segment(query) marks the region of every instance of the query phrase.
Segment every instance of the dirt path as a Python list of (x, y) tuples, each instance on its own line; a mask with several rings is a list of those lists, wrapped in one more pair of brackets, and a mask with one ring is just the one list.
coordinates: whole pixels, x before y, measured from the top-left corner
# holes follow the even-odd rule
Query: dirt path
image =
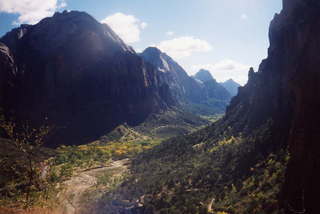
[(81, 172), (64, 183), (66, 187), (64, 191), (59, 194), (60, 202), (63, 207), (63, 214), (79, 214), (81, 209), (81, 200), (84, 193), (97, 184), (97, 177), (98, 175), (108, 171), (118, 169), (121, 174), (126, 171), (129, 163), (129, 159), (124, 159), (117, 161), (111, 162), (110, 166), (92, 169)]

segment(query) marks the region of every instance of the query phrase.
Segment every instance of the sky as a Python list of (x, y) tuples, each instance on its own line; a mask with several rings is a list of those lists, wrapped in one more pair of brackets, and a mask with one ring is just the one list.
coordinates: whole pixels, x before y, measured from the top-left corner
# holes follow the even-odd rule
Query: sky
[(191, 75), (195, 74), (201, 68), (209, 70), (215, 79), (221, 82), (231, 78), (243, 85), (247, 80), (247, 74), (250, 67), (258, 68), (260, 63), (267, 55), (267, 49), (269, 45), (268, 36), (269, 24), (275, 13), (281, 12), (282, 0), (159, 0), (0, 0), (0, 36), (23, 23), (34, 24), (45, 17), (53, 15), (55, 11), (72, 10), (85, 11), (102, 23), (106, 23), (129, 45), (139, 52), (150, 46), (155, 46), (173, 58)]

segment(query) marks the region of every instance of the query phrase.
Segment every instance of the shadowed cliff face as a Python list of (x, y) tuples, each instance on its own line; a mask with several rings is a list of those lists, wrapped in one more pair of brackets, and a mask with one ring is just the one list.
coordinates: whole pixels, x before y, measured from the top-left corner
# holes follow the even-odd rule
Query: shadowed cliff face
[(320, 134), (320, 117), (319, 113), (320, 105), (320, 70), (319, 72), (320, 58), (319, 50), (320, 44), (320, 2), (311, 0), (300, 0), (292, 1), (286, 0), (284, 3), (284, 9), (282, 13), (273, 20), (271, 34), (278, 39), (274, 51), (281, 51), (283, 55), (283, 67), (284, 77), (289, 83), (289, 88), (294, 95), (294, 114), (291, 127), (289, 141), (289, 148), (292, 156), (288, 167), (285, 187), (284, 192), (284, 207), (286, 207), (289, 213), (300, 211), (305, 211), (305, 213), (320, 213), (320, 208), (318, 202), (318, 196), (320, 189), (319, 180), (320, 182), (320, 146), (319, 142)]
[(319, 213), (320, 209), (317, 200), (319, 191), (320, 149), (319, 139), (320, 135), (320, 116), (318, 112), (320, 108), (320, 73), (318, 68), (320, 64), (320, 56), (319, 52), (320, 44), (320, 2), (311, 0), (285, 0), (283, 11), (275, 16), (270, 26), (270, 46), (267, 59), (262, 62), (257, 73), (250, 71), (248, 84), (240, 88), (238, 96), (233, 99), (227, 111), (225, 119), (240, 131), (247, 132), (269, 120), (273, 120), (273, 144), (288, 145), (291, 153), (291, 159), (288, 166), (285, 185), (282, 196), (282, 204), (288, 213)]
[(16, 69), (14, 61), (12, 56), (9, 50), (9, 48), (2, 43), (0, 43), (0, 106), (4, 105), (5, 100), (7, 100), (8, 92), (11, 88), (13, 83), (14, 76), (16, 75)]
[(44, 19), (36, 25), (24, 25), (8, 33), (0, 40), (11, 49), (18, 71), (17, 76), (14, 80), (14, 92), (6, 99), (5, 111), (13, 110), (18, 121), (29, 121), (33, 124), (42, 124), (45, 118), (56, 128), (52, 139), (57, 144), (65, 143), (69, 144), (86, 142), (95, 139), (120, 123), (126, 122), (132, 125), (137, 124), (150, 114), (167, 108), (173, 101), (167, 86), (159, 81), (161, 73), (151, 66), (145, 64), (143, 60), (129, 47), (106, 25), (99, 23), (86, 13), (73, 11), (73, 12), (56, 13), (53, 17)]

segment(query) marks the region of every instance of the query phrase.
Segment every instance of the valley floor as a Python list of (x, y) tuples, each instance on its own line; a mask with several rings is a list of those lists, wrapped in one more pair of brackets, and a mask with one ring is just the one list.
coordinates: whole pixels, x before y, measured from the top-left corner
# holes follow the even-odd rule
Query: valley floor
[[(62, 214), (76, 214), (80, 213), (85, 212), (86, 209), (93, 209), (95, 204), (89, 204), (94, 201), (93, 199), (102, 191), (99, 187), (99, 177), (108, 174), (114, 178), (123, 176), (123, 174), (127, 172), (130, 161), (129, 159), (123, 159), (116, 161), (112, 161), (109, 166), (98, 168), (88, 169), (74, 176), (69, 180), (66, 181), (62, 184), (66, 187), (63, 192), (59, 193), (58, 198), (62, 207)], [(87, 197), (91, 195), (92, 199)], [(103, 190), (107, 191), (107, 189)], [(105, 188), (109, 187), (104, 187)]]

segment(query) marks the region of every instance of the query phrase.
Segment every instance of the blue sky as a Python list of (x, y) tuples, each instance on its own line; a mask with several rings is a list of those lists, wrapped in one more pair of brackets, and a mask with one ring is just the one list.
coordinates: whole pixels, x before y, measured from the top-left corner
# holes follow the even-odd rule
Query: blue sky
[(35, 23), (40, 19), (46, 16), (51, 16), (54, 11), (69, 10), (75, 10), (86, 11), (100, 21), (108, 23), (123, 39), (139, 52), (149, 46), (156, 46), (173, 57), (191, 74), (202, 68), (207, 68), (219, 82), (232, 78), (243, 84), (247, 81), (247, 71), (250, 66), (257, 68), (262, 59), (266, 57), (269, 44), (268, 39), (268, 30), (269, 24), (275, 13), (281, 12), (282, 0), (160, 0), (41, 0), (0, 0), (0, 36), (14, 27), (21, 23)]

